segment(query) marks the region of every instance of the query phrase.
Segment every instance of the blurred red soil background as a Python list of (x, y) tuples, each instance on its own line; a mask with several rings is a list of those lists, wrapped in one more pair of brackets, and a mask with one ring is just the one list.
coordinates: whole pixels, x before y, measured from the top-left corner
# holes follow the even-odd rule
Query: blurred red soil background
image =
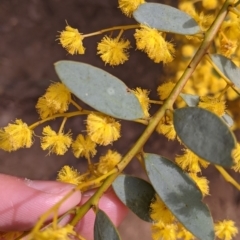
[[(151, 99), (157, 99), (156, 88), (166, 77), (162, 69), (162, 65), (153, 63), (144, 53), (135, 50), (135, 44), (132, 36), (133, 31), (125, 32), (124, 36), (131, 40), (132, 48), (130, 52), (130, 59), (123, 65), (114, 68), (106, 66), (96, 54), (96, 47), (102, 36), (84, 39), (84, 45), (86, 49), (86, 55), (70, 56), (58, 43), (56, 35), (66, 27), (66, 20), (71, 27), (78, 28), (81, 33), (88, 33), (116, 25), (133, 24), (134, 20), (124, 16), (118, 8), (117, 0), (71, 0), (67, 1), (59, 0), (50, 0), (46, 1), (36, 0), (27, 1), (9, 0), (0, 0), (0, 128), (17, 119), (21, 119), (30, 124), (40, 119), (34, 107), (37, 101), (52, 81), (58, 81), (53, 64), (58, 61), (68, 59), (88, 63), (106, 70), (125, 82), (128, 87), (133, 88), (139, 87), (152, 90), (150, 94)], [(16, 152), (8, 153), (0, 150), (0, 172), (30, 179), (49, 179), (54, 180), (60, 168), (67, 164), (73, 166), (82, 172), (86, 169), (86, 163), (84, 159), (76, 159), (70, 151), (63, 156), (48, 155), (48, 152), (41, 150), (38, 137), (35, 137), (34, 145), (29, 149), (22, 149)], [(215, 220), (220, 220), (227, 218), (234, 220), (240, 226), (240, 214), (239, 209), (240, 195), (234, 187), (224, 181), (215, 168), (209, 167), (204, 173), (210, 181), (210, 196), (203, 200), (208, 203)], [(120, 227), (120, 234), (124, 240), (130, 239), (134, 240), (141, 239), (146, 240), (151, 239), (149, 224), (140, 220), (130, 212), (127, 218)], [(134, 123), (122, 121), (122, 138), (110, 146), (124, 155), (144, 130), (144, 126)], [(181, 147), (175, 142), (167, 141), (164, 136), (155, 133), (146, 144), (145, 151), (160, 154), (173, 160), (176, 153), (180, 153)], [(69, 120), (66, 126), (73, 132), (75, 136), (85, 129), (84, 118), (78, 117)], [(135, 158), (130, 166), (126, 168), (126, 173), (146, 178)], [(50, 123), (53, 128), (58, 129), (60, 122), (56, 120)], [(97, 157), (106, 152), (107, 147), (100, 147)], [(39, 126), (35, 132), (37, 136), (41, 136), (42, 126)], [(234, 178), (240, 182), (240, 176), (230, 171)], [(171, 4), (175, 1), (159, 1), (155, 2)], [(156, 108), (152, 107), (152, 114)]]

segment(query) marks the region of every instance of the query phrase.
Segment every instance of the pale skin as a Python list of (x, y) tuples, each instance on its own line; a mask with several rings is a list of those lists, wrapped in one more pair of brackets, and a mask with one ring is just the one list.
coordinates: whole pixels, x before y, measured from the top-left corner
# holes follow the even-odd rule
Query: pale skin
[[(47, 181), (29, 180), (2, 174), (0, 174), (0, 197), (1, 201), (0, 208), (0, 231), (26, 231), (32, 228), (40, 216), (56, 203), (71, 190), (74, 186), (70, 184), (67, 184), (54, 181)], [(118, 226), (127, 214), (127, 209), (116, 196), (112, 190), (110, 190), (104, 194), (99, 203), (99, 208), (103, 210), (111, 219), (114, 224)], [(76, 226), (76, 231), (88, 240), (93, 240), (93, 230), (95, 215), (91, 209)], [(67, 200), (63, 203), (59, 211), (59, 215), (60, 215), (71, 209), (75, 206), (83, 204), (94, 192), (89, 192), (82, 194), (80, 192), (76, 192)], [(68, 221), (68, 217), (62, 221), (67, 222)]]

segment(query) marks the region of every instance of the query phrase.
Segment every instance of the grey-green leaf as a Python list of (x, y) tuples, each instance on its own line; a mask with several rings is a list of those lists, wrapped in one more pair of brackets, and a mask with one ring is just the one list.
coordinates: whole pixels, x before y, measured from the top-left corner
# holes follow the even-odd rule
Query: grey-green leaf
[(154, 154), (146, 153), (144, 157), (145, 159), (145, 164), (147, 173), (152, 184), (159, 196), (169, 209), (182, 224), (200, 240), (214, 240), (214, 227), (212, 218), (208, 208), (201, 200), (202, 198), (202, 194), (193, 181), (181, 168), (174, 163), (167, 159), (161, 156)]
[(133, 12), (133, 16), (137, 22), (147, 25), (150, 27), (158, 29), (159, 31), (175, 33), (185, 35), (193, 35), (201, 32), (200, 28), (195, 20), (184, 12), (177, 9), (168, 5), (157, 3), (143, 3)]
[(121, 119), (132, 120), (144, 117), (144, 113), (138, 100), (136, 97), (121, 80), (103, 70), (88, 64), (83, 63), (79, 62), (69, 61), (60, 61), (55, 64), (55, 68), (58, 75), (60, 79), (69, 89), (75, 95), (84, 102), (95, 109), (110, 116)]
[(222, 118), (230, 128), (231, 127), (234, 125), (234, 122), (232, 118), (229, 114), (225, 113), (222, 117)]
[(94, 240), (105, 240), (109, 239), (114, 240), (119, 240), (121, 239), (118, 232), (116, 228), (113, 224), (109, 218), (103, 211), (99, 209), (96, 215), (96, 217), (94, 225)]
[(232, 151), (235, 147), (236, 142), (233, 134), (228, 127), (224, 121), (216, 115), (209, 111), (201, 108), (195, 107), (187, 107), (185, 108), (181, 108), (174, 111), (174, 116), (173, 121), (175, 129), (179, 137), (184, 144), (192, 151), (197, 155), (202, 158), (212, 163), (226, 167), (232, 167), (233, 161), (231, 154)]
[(122, 202), (140, 218), (145, 221), (150, 222), (152, 222), (152, 219), (150, 217), (150, 205), (155, 196), (155, 191), (152, 186), (152, 185), (145, 181), (139, 178), (131, 176), (125, 175), (121, 175), (114, 181), (113, 186), (113, 188), (116, 194)]
[(219, 54), (210, 54), (210, 57), (214, 64), (215, 70), (221, 73), (231, 81), (236, 87), (240, 88), (240, 68), (235, 65), (231, 60), (224, 56)]
[(198, 105), (200, 97), (197, 95), (188, 94), (180, 93), (180, 95), (189, 107), (194, 107)]

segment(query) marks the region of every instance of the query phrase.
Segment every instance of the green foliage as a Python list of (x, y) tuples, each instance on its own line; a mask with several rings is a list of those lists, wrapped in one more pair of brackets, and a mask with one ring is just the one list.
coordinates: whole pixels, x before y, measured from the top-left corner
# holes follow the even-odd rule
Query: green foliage
[(55, 64), (55, 68), (58, 75), (60, 79), (70, 90), (74, 94), (80, 99), (87, 104), (97, 110), (111, 116), (116, 118), (128, 120), (132, 120), (144, 117), (142, 109), (138, 100), (135, 95), (131, 92), (125, 84), (117, 78), (103, 70), (95, 67), (88, 64), (78, 62), (70, 61), (60, 61)]
[(149, 153), (145, 153), (144, 157), (147, 174), (154, 188), (160, 197), (175, 216), (187, 229), (200, 239), (209, 240), (214, 240), (213, 221), (211, 215), (208, 208), (202, 201), (202, 194), (193, 181), (182, 169), (172, 162), (164, 157)]
[(185, 108), (181, 108), (174, 111), (174, 126), (177, 133), (182, 142), (192, 151), (199, 156), (204, 159), (212, 163), (217, 164), (222, 166), (231, 167), (233, 164), (233, 160), (231, 154), (236, 145), (235, 139), (233, 134), (223, 120), (211, 112), (201, 108), (193, 107), (187, 107)]
[(155, 28), (161, 31), (175, 33), (185, 35), (192, 35), (201, 32), (199, 27), (195, 20), (184, 12), (170, 6), (162, 4), (156, 3), (145, 3), (141, 5), (134, 11), (133, 16), (137, 22), (148, 25), (150, 27)]
[(155, 191), (152, 186), (152, 185), (145, 181), (139, 178), (132, 176), (124, 175), (120, 175), (113, 183), (113, 188), (115, 192), (121, 201), (140, 218), (145, 221), (150, 222), (152, 222), (152, 219), (150, 217), (150, 205), (155, 195)]
[(97, 212), (95, 221), (94, 226), (94, 240), (104, 240), (108, 239), (115, 240), (120, 240), (120, 237), (116, 228), (104, 211), (103, 211), (99, 209)]

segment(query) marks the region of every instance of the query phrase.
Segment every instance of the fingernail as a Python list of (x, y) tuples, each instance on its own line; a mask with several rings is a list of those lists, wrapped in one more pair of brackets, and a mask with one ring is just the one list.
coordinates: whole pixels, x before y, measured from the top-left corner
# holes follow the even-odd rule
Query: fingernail
[(70, 191), (74, 188), (74, 185), (60, 182), (54, 181), (42, 181), (25, 179), (24, 181), (27, 186), (34, 189), (50, 194), (58, 194), (63, 195)]

